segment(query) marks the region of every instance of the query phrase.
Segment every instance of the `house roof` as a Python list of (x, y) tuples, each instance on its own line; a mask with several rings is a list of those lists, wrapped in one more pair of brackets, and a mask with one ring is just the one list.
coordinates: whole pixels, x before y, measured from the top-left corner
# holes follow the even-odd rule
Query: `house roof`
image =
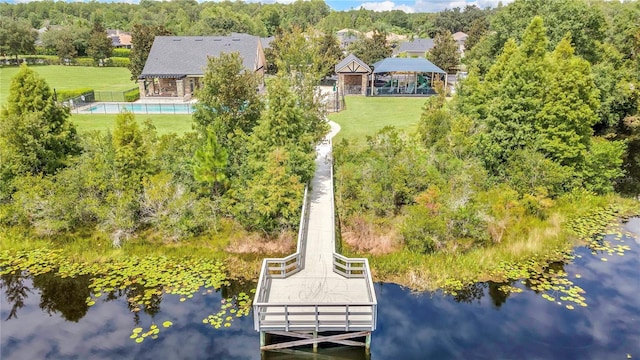
[(387, 58), (373, 64), (374, 69), (373, 73), (407, 72), (410, 73), (444, 73), (446, 72), (424, 58)]
[(430, 50), (434, 47), (434, 43), (433, 39), (429, 38), (417, 38), (410, 41), (400, 43), (399, 47), (397, 49), (396, 53), (409, 52), (418, 52), (425, 53)]
[(228, 36), (159, 36), (155, 38), (144, 68), (140, 76), (141, 78), (158, 77), (182, 77), (188, 75), (203, 75), (209, 56), (217, 56), (221, 53), (238, 52), (242, 59), (244, 67), (251, 72), (256, 70), (258, 51), (260, 44), (260, 38), (252, 35), (235, 33)]
[(366, 73), (371, 74), (371, 68), (365, 63), (353, 54), (352, 53), (335, 66), (335, 73), (341, 72), (341, 70), (345, 69), (347, 73)]
[(457, 41), (467, 41), (465, 40), (469, 37), (468, 36), (466, 33), (462, 32), (457, 32), (452, 35), (452, 37)]
[(261, 38), (260, 37), (261, 44), (263, 48), (263, 49), (267, 49), (271, 48), (271, 43), (275, 40), (275, 36), (269, 36), (271, 37)]

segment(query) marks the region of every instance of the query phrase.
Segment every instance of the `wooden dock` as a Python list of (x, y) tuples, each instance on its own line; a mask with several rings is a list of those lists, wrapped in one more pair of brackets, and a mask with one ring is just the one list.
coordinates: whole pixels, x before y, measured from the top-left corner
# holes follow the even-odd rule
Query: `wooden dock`
[[(311, 184), (311, 190), (305, 192), (296, 253), (283, 258), (270, 258), (264, 259), (256, 293), (253, 304), (254, 328), (261, 333), (261, 350), (270, 350), (311, 344), (316, 350), (319, 342), (328, 342), (351, 346), (362, 346), (369, 350), (371, 332), (376, 329), (377, 302), (367, 259), (351, 259), (336, 253), (333, 181), (332, 148), (331, 139), (339, 130), (339, 126), (332, 123), (332, 130), (323, 143), (317, 146), (316, 172)], [(297, 340), (276, 344), (267, 344), (267, 334), (288, 337)], [(364, 342), (349, 340), (363, 338)], [(325, 337), (322, 332), (332, 332)]]

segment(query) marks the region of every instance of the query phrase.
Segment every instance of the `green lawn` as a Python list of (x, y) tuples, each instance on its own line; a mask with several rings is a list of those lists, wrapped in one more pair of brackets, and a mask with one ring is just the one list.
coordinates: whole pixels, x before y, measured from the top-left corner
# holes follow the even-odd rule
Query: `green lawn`
[[(173, 133), (181, 134), (192, 130), (192, 120), (191, 115), (187, 115), (181, 114), (177, 115), (163, 114), (151, 114), (147, 115), (136, 115), (136, 119), (141, 125), (145, 119), (151, 119), (157, 130), (159, 135)], [(70, 119), (76, 125), (79, 132), (95, 130), (103, 131), (106, 130), (113, 130), (115, 126), (115, 119), (118, 114), (73, 114)]]
[(388, 98), (376, 97), (346, 96), (346, 109), (338, 113), (333, 113), (328, 116), (330, 120), (334, 121), (340, 125), (342, 129), (333, 142), (339, 141), (343, 138), (356, 139), (364, 139), (367, 135), (371, 135), (389, 124), (399, 129), (415, 129), (419, 121), (426, 98), (404, 98), (400, 97)]
[[(127, 68), (115, 67), (94, 67), (74, 66), (48, 65), (46, 66), (32, 66), (31, 68), (42, 76), (47, 82), (51, 88), (69, 90), (81, 88), (90, 88), (100, 91), (122, 91), (137, 87), (136, 83), (130, 80), (131, 74)], [(0, 104), (4, 103), (8, 97), (10, 84), (12, 78), (18, 71), (19, 67), (0, 67)]]

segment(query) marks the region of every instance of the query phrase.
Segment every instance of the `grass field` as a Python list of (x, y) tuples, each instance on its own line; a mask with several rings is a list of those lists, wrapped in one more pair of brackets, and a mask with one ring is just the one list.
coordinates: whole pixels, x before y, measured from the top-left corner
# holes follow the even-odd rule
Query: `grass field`
[[(137, 87), (136, 83), (130, 80), (131, 74), (127, 68), (115, 67), (94, 67), (74, 66), (49, 65), (45, 66), (32, 66), (31, 68), (39, 74), (46, 80), (50, 87), (60, 90), (69, 90), (81, 88), (90, 88), (100, 91), (122, 91)], [(0, 70), (0, 104), (4, 103), (8, 97), (10, 84), (12, 78), (18, 71), (19, 67), (2, 67)]]
[[(159, 135), (171, 133), (181, 134), (192, 130), (192, 120), (191, 115), (180, 114), (176, 115), (170, 114), (150, 114), (146, 115), (135, 115), (136, 119), (141, 125), (146, 119), (150, 119), (155, 126)], [(73, 114), (70, 119), (75, 123), (79, 132), (97, 130), (101, 131), (108, 130), (114, 131), (116, 114)]]
[(364, 139), (367, 135), (371, 135), (386, 126), (391, 125), (399, 129), (415, 129), (419, 121), (426, 98), (404, 98), (400, 97), (392, 98), (353, 96), (348, 96), (346, 99), (346, 109), (338, 113), (329, 114), (329, 119), (339, 124), (342, 129), (333, 142), (339, 141), (343, 138), (354, 139)]

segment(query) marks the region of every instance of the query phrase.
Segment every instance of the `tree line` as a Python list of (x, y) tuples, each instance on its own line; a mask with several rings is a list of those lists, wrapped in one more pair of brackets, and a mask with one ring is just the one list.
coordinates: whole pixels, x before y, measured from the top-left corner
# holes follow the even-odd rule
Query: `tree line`
[(484, 10), (472, 5), (463, 8), (457, 7), (437, 13), (406, 13), (399, 10), (378, 12), (362, 8), (343, 11), (334, 11), (322, 0), (304, 1), (300, 0), (287, 4), (265, 4), (253, 2), (206, 2), (200, 3), (194, 0), (159, 1), (143, 0), (139, 4), (94, 2), (82, 3), (45, 1), (34, 3), (0, 4), (0, 15), (6, 19), (25, 20), (29, 27), (37, 29), (52, 25), (75, 26), (82, 27), (97, 21), (102, 22), (106, 28), (130, 31), (135, 24), (146, 25), (162, 25), (176, 35), (217, 35), (221, 33), (242, 32), (262, 36), (275, 35), (278, 28), (287, 30), (293, 27), (313, 28), (328, 32), (333, 32), (345, 28), (367, 31), (381, 27), (388, 31), (434, 37), (437, 32), (447, 30), (453, 33), (460, 31), (468, 31), (476, 20), (486, 18), (493, 10)]

